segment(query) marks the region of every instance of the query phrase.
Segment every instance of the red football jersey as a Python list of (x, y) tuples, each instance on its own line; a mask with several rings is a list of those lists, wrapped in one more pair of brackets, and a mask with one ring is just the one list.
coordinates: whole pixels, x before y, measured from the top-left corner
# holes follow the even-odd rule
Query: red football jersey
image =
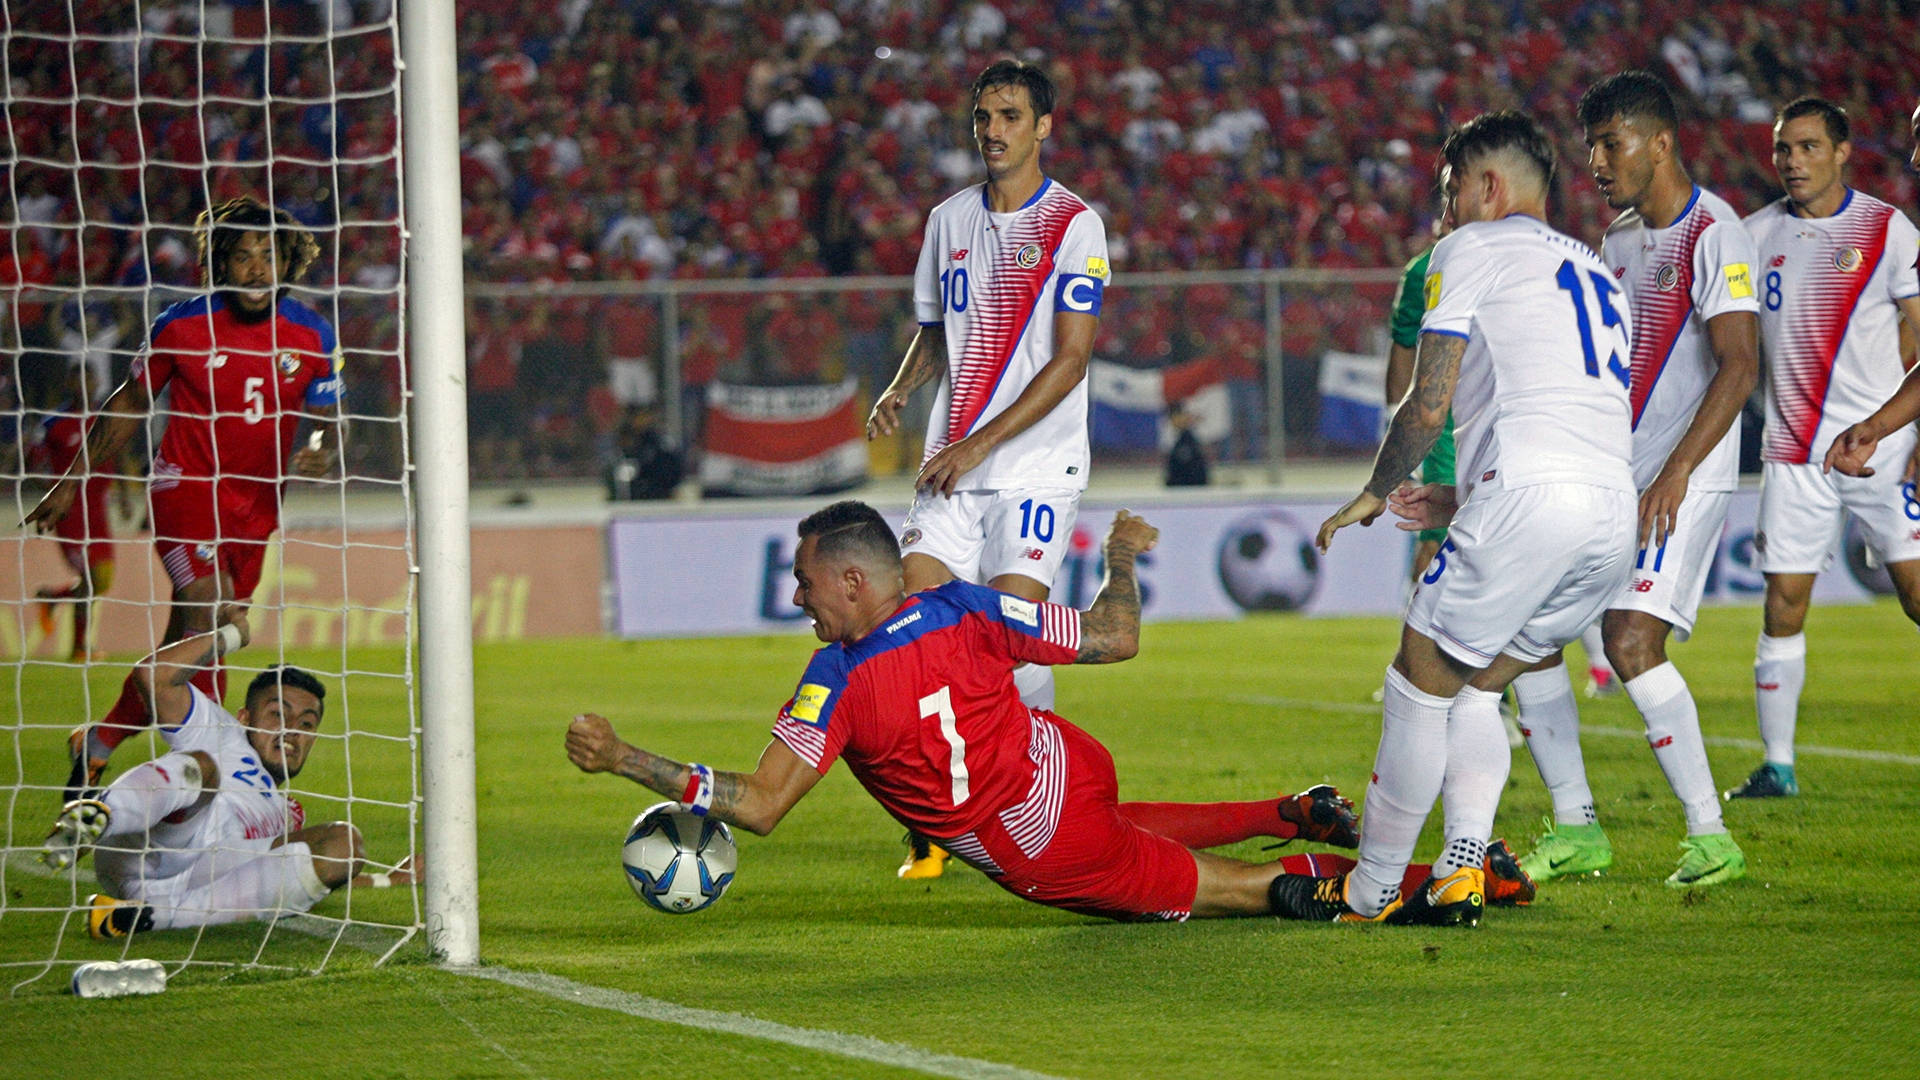
[(217, 478), (222, 512), (257, 515), (277, 522), (277, 490), (302, 411), (337, 404), (342, 388), (336, 365), (337, 342), (331, 325), (313, 309), (293, 298), (279, 299), (273, 317), (250, 323), (238, 320), (219, 293), (172, 305), (155, 320), (146, 351), (134, 361), (133, 378), (143, 378), (152, 396), (171, 388), (167, 424), (152, 468), (156, 491), (186, 479)]
[(823, 774), (842, 756), (864, 788), (901, 822), (939, 840), (970, 836), (993, 824), (996, 835), (1012, 835), (1031, 858), (1043, 846), (1058, 818), (1057, 728), (1021, 702), (1011, 674), (1018, 662), (1072, 663), (1079, 649), (1080, 613), (1067, 606), (1026, 601), (985, 587), (954, 581), (911, 597), (878, 630), (851, 646), (835, 643), (817, 651), (774, 727), (774, 735)]

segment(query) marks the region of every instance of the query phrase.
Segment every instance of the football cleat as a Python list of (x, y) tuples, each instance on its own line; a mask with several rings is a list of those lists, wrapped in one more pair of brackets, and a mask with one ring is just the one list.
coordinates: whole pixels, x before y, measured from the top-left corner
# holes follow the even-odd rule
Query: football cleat
[(1358, 830), (1351, 800), (1344, 798), (1333, 785), (1320, 784), (1296, 795), (1283, 795), (1278, 805), (1280, 819), (1296, 827), (1295, 838), (1351, 849), (1358, 846)]
[(1599, 824), (1556, 826), (1549, 817), (1545, 823), (1547, 831), (1537, 839), (1534, 849), (1518, 860), (1518, 867), (1535, 883), (1569, 875), (1598, 874), (1611, 867), (1612, 859), (1610, 842)]
[(942, 876), (945, 864), (951, 856), (947, 851), (919, 834), (909, 832), (906, 838), (910, 850), (906, 859), (896, 871), (898, 878), (905, 880), (926, 880)]
[(1537, 887), (1503, 839), (1495, 839), (1488, 846), (1483, 868), (1486, 904), (1490, 906), (1528, 906), (1536, 896)]
[(1724, 793), (1724, 799), (1751, 798), (1791, 797), (1799, 795), (1794, 766), (1766, 762), (1752, 772), (1742, 784)]
[(123, 938), (135, 933), (150, 932), (155, 926), (152, 906), (132, 901), (123, 901), (104, 894), (92, 894), (87, 898), (89, 935), (95, 940), (102, 941)]
[(1485, 874), (1480, 868), (1463, 867), (1440, 879), (1429, 877), (1388, 921), (1403, 925), (1456, 926), (1476, 927), (1486, 904)]
[(97, 794), (104, 771), (108, 763), (106, 758), (92, 756), (90, 752), (87, 726), (83, 725), (70, 732), (68, 739), (70, 771), (62, 796), (66, 802), (89, 798)]
[(1718, 884), (1744, 877), (1746, 870), (1744, 855), (1729, 833), (1691, 836), (1681, 843), (1684, 853), (1675, 872), (1664, 881), (1669, 887), (1679, 888)]
[(39, 860), (56, 871), (67, 870), (100, 837), (110, 823), (112, 815), (106, 804), (94, 799), (76, 799), (65, 804), (43, 844)]
[(1269, 900), (1272, 913), (1282, 917), (1309, 921), (1355, 923), (1385, 923), (1402, 921), (1396, 918), (1406, 901), (1397, 893), (1382, 912), (1371, 917), (1356, 913), (1346, 901), (1348, 875), (1344, 873), (1333, 877), (1318, 878), (1305, 875), (1283, 874), (1276, 877), (1269, 886)]

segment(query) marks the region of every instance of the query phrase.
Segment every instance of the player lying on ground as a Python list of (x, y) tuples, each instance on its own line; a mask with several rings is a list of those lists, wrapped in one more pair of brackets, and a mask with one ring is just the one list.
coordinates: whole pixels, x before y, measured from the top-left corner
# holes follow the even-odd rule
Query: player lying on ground
[(171, 752), (126, 772), (95, 798), (73, 800), (63, 807), (41, 855), (54, 869), (66, 869), (91, 845), (102, 893), (89, 897), (88, 929), (95, 939), (124, 937), (128, 933), (260, 919), (307, 910), (358, 874), (366, 858), (360, 831), (346, 821), (303, 827), (304, 813), (283, 786), (304, 767), (324, 712), (325, 687), (310, 674), (288, 666), (269, 668), (251, 682), (238, 715), (229, 713), (190, 682), (196, 673), (249, 640), (244, 610), (229, 604), (221, 609), (222, 628), (164, 647), (135, 666), (136, 687), (157, 719)]
[(1350, 847), (1357, 842), (1349, 803), (1328, 785), (1279, 799), (1203, 804), (1119, 802), (1112, 757), (1096, 739), (1049, 711), (1022, 706), (1011, 674), (1016, 663), (1103, 663), (1124, 660), (1137, 653), (1140, 605), (1134, 558), (1154, 545), (1158, 530), (1122, 510), (1104, 543), (1109, 578), (1088, 612), (1024, 599), (958, 580), (909, 597), (904, 590), (899, 548), (883, 517), (865, 504), (849, 501), (832, 505), (801, 522), (794, 598), (827, 646), (814, 654), (754, 773), (735, 773), (675, 762), (620, 741), (604, 717), (576, 717), (565, 739), (570, 760), (586, 772), (613, 772), (756, 834), (768, 834), (839, 756), (846, 758), (858, 781), (894, 816), (1024, 899), (1077, 912), (1128, 920), (1269, 914), (1268, 884), (1283, 870), (1280, 863), (1255, 864), (1194, 850), (1261, 836), (1304, 839)]

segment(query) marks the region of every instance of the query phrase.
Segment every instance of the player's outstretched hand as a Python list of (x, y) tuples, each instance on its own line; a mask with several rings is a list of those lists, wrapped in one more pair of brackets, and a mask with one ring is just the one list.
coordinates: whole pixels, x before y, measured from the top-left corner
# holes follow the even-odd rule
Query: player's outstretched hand
[[(1867, 423), (1863, 422), (1851, 426), (1837, 436), (1823, 459), (1823, 472), (1828, 473), (1837, 470), (1846, 475), (1858, 477), (1870, 477), (1876, 472), (1866, 464), (1878, 447), (1878, 437)], [(1908, 479), (1912, 480), (1915, 464), (1911, 459), (1908, 464)], [(1920, 455), (1920, 446), (1915, 452)]]
[(1386, 508), (1387, 504), (1383, 499), (1363, 490), (1320, 526), (1315, 544), (1322, 553), (1328, 551), (1334, 533), (1340, 529), (1356, 523), (1369, 527)]
[(1117, 512), (1104, 543), (1104, 549), (1110, 559), (1117, 554), (1135, 555), (1152, 549), (1157, 542), (1159, 531), (1143, 518), (1124, 509)]
[(70, 511), (77, 495), (78, 485), (71, 479), (62, 479), (48, 491), (22, 521), (22, 525), (34, 525), (41, 533), (50, 533)]
[(587, 713), (576, 716), (568, 728), (565, 741), (568, 759), (583, 771), (591, 773), (611, 771), (616, 767), (625, 745), (615, 733), (610, 722), (599, 714)]
[(1389, 495), (1388, 506), (1393, 513), (1404, 520), (1395, 524), (1403, 531), (1415, 531), (1448, 527), (1457, 509), (1457, 488), (1449, 484), (1429, 484), (1415, 485), (1407, 481)]
[(295, 475), (306, 478), (323, 478), (333, 469), (335, 456), (334, 451), (323, 444), (322, 432), (315, 430), (307, 446), (295, 451), (290, 460), (290, 466)]
[(934, 492), (951, 497), (959, 480), (979, 465), (993, 448), (976, 434), (961, 439), (943, 448), (926, 462), (916, 480), (916, 488), (923, 491)]
[(866, 435), (869, 441), (884, 435), (892, 435), (899, 428), (899, 414), (911, 395), (889, 389), (882, 392), (875, 402), (867, 422)]
[(1678, 511), (1688, 491), (1689, 479), (1684, 473), (1664, 468), (1640, 496), (1638, 512), (1638, 544), (1642, 549), (1648, 546), (1651, 539), (1653, 546), (1663, 546), (1677, 525)]

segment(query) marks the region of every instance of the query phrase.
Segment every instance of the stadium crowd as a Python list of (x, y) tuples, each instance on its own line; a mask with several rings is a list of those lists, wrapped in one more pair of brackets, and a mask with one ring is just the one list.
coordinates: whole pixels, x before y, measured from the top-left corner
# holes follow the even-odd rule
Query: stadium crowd
[[(1568, 233), (1596, 240), (1610, 216), (1586, 175), (1573, 106), (1585, 84), (1623, 67), (1648, 66), (1672, 82), (1697, 145), (1686, 148), (1697, 178), (1750, 212), (1779, 194), (1767, 150), (1773, 108), (1805, 91), (1843, 103), (1854, 118), (1853, 182), (1897, 205), (1912, 206), (1916, 189), (1899, 150), (1910, 88), (1876, 74), (1906, 70), (1920, 8), (1902, 0), (1647, 6), (1632, 0), (1387, 0), (1338, 4), (1061, 0), (721, 0), (709, 3), (469, 0), (459, 11), (461, 158), (467, 274), (476, 285), (531, 286), (551, 282), (911, 273), (927, 209), (979, 175), (962, 106), (971, 75), (1000, 54), (1044, 60), (1062, 93), (1047, 168), (1102, 212), (1119, 278), (1097, 354), (1145, 367), (1216, 355), (1230, 380), (1260, 384), (1260, 305), (1227, 289), (1125, 291), (1129, 271), (1398, 266), (1430, 241), (1436, 146), (1449, 125), (1483, 109), (1530, 109), (1562, 140), (1553, 216)], [(192, 285), (190, 223), (207, 200), (261, 192), (326, 234), (310, 287), (353, 286), (335, 301), (354, 414), (395, 416), (401, 401), (395, 311), (382, 291), (398, 277), (395, 78), (385, 0), (205, 5), (211, 30), (235, 43), (203, 50), (173, 37), (201, 7), (105, 0), (88, 6), (89, 32), (128, 35), (103, 47), (50, 48), (66, 17), (17, 17), (9, 55), (16, 96), (7, 111), (16, 159), (5, 187), (14, 243), (0, 254), (0, 287), (56, 284), (69, 292), (15, 295), (1, 344), (25, 356), (10, 391), (41, 407), (56, 383), (31, 358), (93, 350), (121, 373), (158, 303), (145, 285)], [(470, 313), (477, 475), (580, 475), (619, 438), (623, 410), (657, 401), (660, 323), (649, 301), (482, 299)], [(749, 305), (725, 296), (684, 305), (684, 380), (806, 381), (848, 373), (885, 381), (910, 320), (902, 297), (791, 293)], [(1373, 353), (1388, 298), (1384, 289), (1291, 294), (1284, 313), (1291, 435), (1312, 433), (1311, 367), (1327, 348)], [(391, 469), (393, 447), (382, 436), (351, 444), (358, 470)], [(330, 20), (343, 38), (311, 39)]]

